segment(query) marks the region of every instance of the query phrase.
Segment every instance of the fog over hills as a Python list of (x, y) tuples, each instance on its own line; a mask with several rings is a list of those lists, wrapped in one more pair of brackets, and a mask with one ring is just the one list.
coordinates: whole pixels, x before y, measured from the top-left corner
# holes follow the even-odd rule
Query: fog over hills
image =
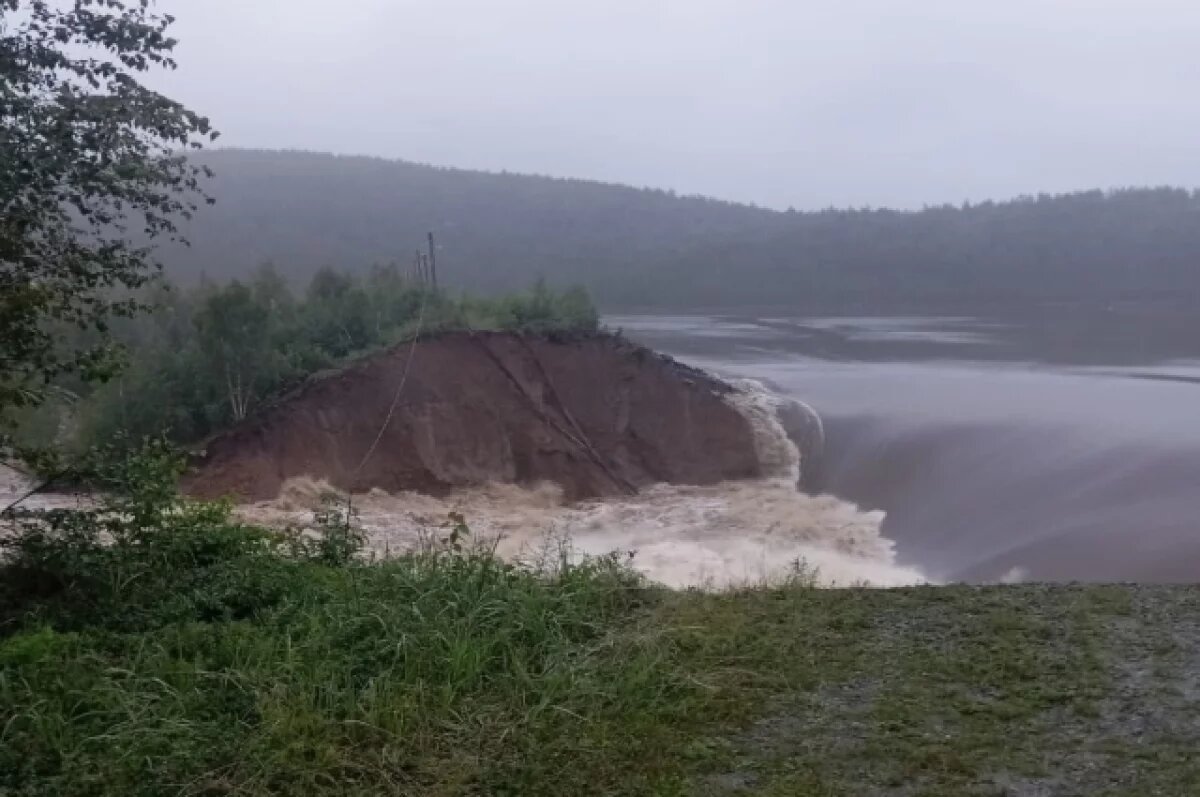
[(1200, 297), (1200, 192), (1169, 188), (1098, 191), (902, 211), (871, 209), (782, 212), (707, 198), (579, 180), (450, 169), (373, 158), (290, 151), (216, 150), (198, 155), (218, 174), (209, 186), (218, 203), (201, 211), (186, 230), (193, 246), (164, 248), (161, 255), (174, 280), (238, 278), (268, 260), (299, 284), (324, 265), (354, 270), (385, 262), (409, 263), (428, 231), (436, 233), (442, 279), (449, 287), (494, 292), (523, 286), (542, 276), (554, 283), (582, 283), (608, 307), (765, 306), (890, 310), (924, 306), (942, 308), (1000, 302), (1081, 301), (1089, 303)]

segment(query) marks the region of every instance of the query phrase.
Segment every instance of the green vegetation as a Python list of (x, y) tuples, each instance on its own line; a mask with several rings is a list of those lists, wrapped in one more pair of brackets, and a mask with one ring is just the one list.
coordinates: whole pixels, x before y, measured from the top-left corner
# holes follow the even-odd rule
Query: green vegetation
[(1023, 197), (1009, 201), (933, 206), (919, 210), (853, 209), (789, 212), (586, 181), (436, 168), (401, 162), (300, 152), (207, 150), (199, 157), (219, 175), (212, 189), (219, 201), (189, 228), (194, 246), (163, 252), (172, 279), (194, 282), (203, 272), (215, 279), (234, 278), (268, 259), (287, 265), (283, 276), (300, 284), (328, 262), (363, 271), (372, 263), (412, 256), (398, 246), (434, 231), (442, 248), (438, 263), (446, 285), (475, 292), (499, 293), (543, 275), (555, 285), (584, 284), (602, 306), (685, 308), (783, 307), (802, 312), (981, 311), (1050, 301), (1101, 305), (1128, 300), (1166, 300), (1195, 296), (1200, 280), (1199, 192), (1171, 188), (1131, 189)]
[[(20, 409), (44, 442), (105, 443), (73, 470), (100, 490), (94, 508), (5, 511), (0, 532), (0, 795), (662, 795), (1189, 795), (1199, 793), (1197, 674), (1200, 670), (1200, 592), (1192, 588), (1040, 587), (816, 591), (800, 567), (791, 582), (718, 594), (672, 592), (642, 582), (619, 556), (577, 560), (561, 545), (526, 564), (502, 563), (456, 514), (419, 549), (383, 562), (366, 558), (353, 515), (335, 500), (315, 517), (315, 532), (272, 532), (240, 522), (227, 504), (186, 501), (174, 490), (181, 463), (164, 441), (125, 457), (121, 440), (159, 432), (190, 440), (238, 419), (309, 373), (429, 329), (495, 328), (550, 335), (595, 331), (598, 317), (585, 291), (546, 288), (503, 299), (454, 299), (385, 266), (356, 277), (316, 268), (313, 262), (386, 262), (390, 241), (448, 229), (452, 284), (489, 289), (545, 271), (559, 282), (587, 277), (611, 298), (636, 302), (952, 298), (987, 296), (1104, 298), (1193, 287), (1197, 195), (1170, 191), (1093, 194), (909, 214), (883, 212), (790, 214), (598, 185), (296, 155), (227, 152), (213, 158), (231, 167), (225, 215), (200, 231), (196, 256), (237, 276), (268, 256), (297, 252), (294, 275), (267, 269), (220, 287), (203, 280), (189, 292), (165, 291), (137, 238), (173, 237), (208, 167), (188, 165), (174, 150), (212, 136), (207, 121), (138, 84), (135, 73), (171, 62), (170, 17), (151, 14), (149, 2), (0, 0), (0, 304), (0, 422)], [(97, 391), (94, 380), (115, 374), (113, 339), (132, 353), (132, 367)], [(302, 297), (291, 293), (298, 274), (313, 276)]]
[(158, 446), (118, 467), (99, 470), (114, 496), (96, 510), (21, 514), (3, 542), (7, 554), (0, 570), (0, 793), (19, 795), (299, 794), (544, 795), (576, 794), (715, 795), (1189, 795), (1200, 789), (1200, 723), (1194, 698), (1200, 592), (1191, 588), (1017, 586), (828, 591), (813, 589), (800, 572), (792, 583), (720, 594), (668, 591), (644, 584), (613, 557), (573, 563), (559, 547), (524, 567), (498, 562), (456, 516), (422, 549), (382, 563), (353, 556), (361, 539), (336, 503), (320, 516), (315, 537), (271, 533), (237, 523), (224, 505), (182, 501), (171, 490), (174, 460)]
[(599, 317), (586, 292), (578, 288), (557, 291), (538, 281), (530, 291), (497, 298), (449, 297), (408, 276), (396, 266), (376, 267), (361, 279), (328, 269), (318, 271), (305, 292), (297, 297), (273, 266), (263, 266), (248, 279), (219, 286), (207, 283), (183, 292), (158, 285), (140, 301), (157, 309), (113, 325), (112, 339), (123, 346), (130, 365), (99, 388), (79, 379), (59, 379), (61, 399), (24, 415), (22, 442), (31, 445), (56, 444), (74, 449), (163, 434), (178, 442), (192, 442), (237, 421), (315, 372), (411, 338), (420, 330), (425, 337), (454, 330), (505, 330), (528, 334), (558, 336), (597, 332)]
[(63, 328), (78, 328), (103, 333), (112, 317), (127, 316), (139, 308), (118, 293), (143, 286), (158, 270), (148, 250), (131, 242), (131, 235), (146, 239), (178, 239), (177, 219), (191, 217), (208, 169), (190, 164), (178, 152), (217, 138), (206, 119), (139, 83), (140, 72), (175, 68), (169, 16), (155, 13), (147, 1), (87, 0), (64, 4), (42, 0), (0, 0), (0, 423), (8, 419), (9, 409), (39, 405), (50, 379), (66, 373), (100, 376), (110, 373), (113, 365), (102, 334), (86, 347), (64, 345)]
[(584, 794), (595, 774), (618, 783), (622, 762), (643, 756), (672, 705), (663, 699), (689, 690), (669, 669), (658, 667), (663, 653), (656, 640), (613, 635), (623, 624), (637, 618), (651, 593), (609, 558), (574, 564), (559, 556), (527, 569), (501, 563), (469, 545), (461, 519), (428, 549), (384, 563), (357, 563), (349, 555), (357, 539), (342, 512), (324, 513), (318, 539), (287, 538), (237, 524), (222, 505), (180, 501), (167, 486), (174, 462), (156, 448), (127, 465), (97, 474), (123, 494), (95, 510), (24, 514), (10, 539), (0, 582), (0, 792), (24, 794), (319, 793), (548, 793), (567, 785)]

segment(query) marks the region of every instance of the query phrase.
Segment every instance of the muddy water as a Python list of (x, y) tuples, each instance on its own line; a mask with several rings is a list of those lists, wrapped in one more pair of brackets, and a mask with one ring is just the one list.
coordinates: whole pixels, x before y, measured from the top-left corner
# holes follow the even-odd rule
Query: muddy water
[(783, 394), (804, 399), (821, 412), (827, 439), (816, 488), (885, 514), (881, 533), (896, 544), (898, 561), (938, 580), (1200, 581), (1200, 326), (1189, 316), (1112, 312), (1089, 316), (998, 318), (795, 318), (789, 317), (627, 316), (608, 320), (634, 338), (718, 373), (762, 380)]
[[(814, 497), (801, 494), (787, 480), (779, 479), (701, 487), (656, 485), (635, 496), (567, 504), (552, 484), (529, 489), (499, 484), (459, 491), (442, 499), (408, 493), (391, 495), (378, 491), (353, 497), (358, 524), (367, 532), (372, 551), (381, 556), (404, 552), (429, 540), (446, 540), (448, 512), (460, 512), (471, 526), (472, 543), (494, 548), (506, 559), (538, 563), (564, 555), (576, 560), (583, 555), (602, 556), (614, 553), (653, 580), (674, 587), (723, 588), (780, 581), (799, 571), (826, 586), (895, 586), (926, 581), (920, 570), (895, 564), (892, 544), (879, 534), (880, 513), (863, 513), (848, 503), (829, 496)], [(248, 520), (274, 526), (303, 526), (311, 519), (311, 508), (329, 487), (305, 480), (292, 480), (279, 499), (239, 509)]]
[[(551, 484), (526, 485), (494, 484), (460, 490), (441, 498), (412, 493), (388, 494), (378, 489), (348, 498), (322, 483), (305, 477), (289, 480), (278, 498), (236, 508), (240, 516), (249, 522), (301, 531), (311, 529), (315, 511), (328, 499), (352, 506), (372, 552), (385, 557), (447, 538), (450, 512), (464, 515), (472, 530), (467, 544), (493, 548), (504, 558), (551, 566), (562, 557), (604, 556), (614, 553), (654, 581), (675, 587), (723, 588), (776, 582), (799, 575), (830, 587), (864, 584), (890, 587), (929, 580), (918, 568), (897, 564), (893, 543), (881, 534), (882, 513), (866, 511), (830, 495), (807, 495), (796, 489), (806, 460), (783, 426), (787, 417), (810, 452), (820, 437), (820, 423), (809, 409), (780, 397), (754, 380), (734, 380), (738, 390), (728, 398), (750, 423), (765, 478), (706, 486), (653, 485), (632, 496), (573, 503), (564, 500), (561, 489)], [(87, 497), (38, 494), (27, 502), (27, 508), (82, 505)], [(0, 483), (0, 495), (22, 492), (18, 479)]]
[[(650, 579), (674, 587), (727, 588), (751, 584), (773, 583), (798, 575), (830, 587), (858, 585), (897, 586), (929, 580), (919, 569), (897, 564), (893, 543), (881, 534), (882, 513), (865, 511), (831, 495), (809, 495), (797, 490), (806, 456), (785, 430), (784, 419), (793, 418), (792, 428), (800, 429), (805, 451), (820, 437), (819, 421), (811, 411), (750, 379), (738, 379), (729, 400), (749, 421), (765, 478), (706, 486), (653, 485), (632, 496), (568, 503), (557, 486), (496, 484), (461, 490), (441, 498), (408, 493), (390, 495), (378, 490), (352, 498), (358, 521), (375, 553), (385, 556), (446, 537), (448, 516), (453, 512), (467, 518), (473, 541), (494, 548), (506, 559), (544, 562), (545, 558), (618, 555)], [(279, 498), (240, 508), (248, 520), (273, 526), (304, 527), (322, 495), (335, 494), (325, 485), (305, 479), (292, 479)]]
[[(552, 486), (489, 485), (443, 498), (374, 492), (354, 498), (374, 550), (386, 556), (443, 533), (448, 512), (464, 512), (479, 540), (494, 540), (502, 554), (515, 559), (554, 555), (566, 544), (576, 555), (621, 552), (650, 578), (675, 586), (726, 586), (786, 577), (799, 563), (827, 586), (970, 580), (1200, 581), (1200, 321), (1115, 313), (1098, 318), (849, 318), (630, 316), (607, 319), (632, 338), (744, 383), (739, 404), (755, 425), (757, 449), (771, 476), (761, 481), (701, 488), (658, 485), (635, 497), (568, 505)], [(325, 488), (304, 480), (288, 485), (280, 499), (241, 509), (246, 518), (281, 526), (308, 522)], [(805, 431), (803, 460), (777, 421), (789, 398), (803, 400), (819, 411), (824, 429)], [(33, 503), (56, 505), (80, 499), (40, 495)], [(801, 468), (813, 496), (794, 489)], [(813, 440), (824, 436), (823, 453), (814, 460)], [(0, 480), (0, 494), (18, 489)]]

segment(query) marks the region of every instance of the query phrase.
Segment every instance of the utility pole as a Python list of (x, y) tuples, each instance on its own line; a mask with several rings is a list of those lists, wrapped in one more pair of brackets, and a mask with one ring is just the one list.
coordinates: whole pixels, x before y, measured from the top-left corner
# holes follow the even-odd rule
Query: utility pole
[(436, 264), (435, 244), (434, 233), (428, 232), (428, 253), (431, 279), (434, 290), (437, 290), (438, 284)]

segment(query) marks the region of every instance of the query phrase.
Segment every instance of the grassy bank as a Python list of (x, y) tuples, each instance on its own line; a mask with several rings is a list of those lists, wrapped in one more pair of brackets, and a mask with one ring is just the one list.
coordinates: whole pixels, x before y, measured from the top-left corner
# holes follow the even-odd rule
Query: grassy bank
[(667, 591), (644, 585), (613, 559), (573, 565), (553, 556), (534, 567), (514, 567), (472, 550), (453, 518), (426, 549), (395, 561), (366, 563), (353, 559), (356, 541), (336, 512), (325, 518), (322, 536), (302, 542), (237, 525), (220, 505), (183, 503), (151, 478), (151, 488), (95, 512), (23, 517), (9, 540), (0, 603), (0, 795), (306, 794), (535, 795), (593, 794), (930, 795), (1200, 794), (1200, 763), (1191, 755), (1200, 739), (1200, 591), (1190, 588), (1030, 586), (821, 591), (804, 582), (718, 595)]

